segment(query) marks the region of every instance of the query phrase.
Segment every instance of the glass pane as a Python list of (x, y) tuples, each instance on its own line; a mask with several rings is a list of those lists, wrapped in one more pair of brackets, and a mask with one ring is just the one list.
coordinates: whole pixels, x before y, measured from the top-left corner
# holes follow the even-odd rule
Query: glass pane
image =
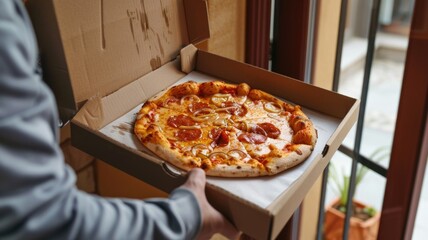
[[(408, 36), (390, 34), (380, 30), (377, 35), (375, 55), (372, 66), (366, 110), (363, 134), (361, 146), (361, 153), (369, 158), (376, 150), (384, 149), (390, 152), (392, 144), (399, 101), (404, 70), (405, 59), (407, 48)], [(387, 168), (389, 164), (389, 158), (380, 159), (379, 163)]]
[[(377, 151), (390, 152), (392, 144), (403, 74), (408, 41), (408, 34), (413, 0), (403, 1), (382, 0), (379, 21), (379, 25), (374, 52), (374, 57), (371, 69), (370, 80), (361, 146), (361, 154), (369, 158)], [(349, 0), (348, 15), (345, 39), (343, 47), (340, 78), (338, 92), (356, 98), (361, 97), (367, 48), (369, 25), (371, 10), (371, 1), (355, 1)], [(355, 126), (343, 143), (352, 150), (355, 141)], [(386, 168), (389, 164), (389, 157), (384, 157), (380, 159), (374, 159)]]
[[(408, 33), (413, 0), (381, 0), (379, 23), (374, 52), (374, 57), (371, 69), (361, 146), (361, 154), (387, 168), (389, 164), (389, 159), (393, 138), (403, 75), (408, 41)], [(338, 92), (358, 99), (361, 97), (367, 52), (369, 26), (373, 1), (363, 1), (349, 0), (345, 36), (342, 53), (341, 69)], [(386, 179), (372, 171), (365, 169), (366, 173), (357, 186), (353, 200), (369, 205), (373, 208), (369, 212), (381, 212), (386, 183)], [(331, 164), (330, 173), (326, 195), (326, 207), (341, 193), (333, 188), (338, 179), (343, 181), (344, 177), (349, 176), (352, 160), (340, 152), (333, 157)], [(342, 143), (353, 150), (356, 134), (356, 125)], [(355, 239), (375, 239), (374, 235), (377, 233), (379, 221), (375, 221), (376, 225), (371, 229), (369, 235), (355, 237)], [(328, 235), (329, 228), (333, 228), (329, 221), (330, 216), (327, 210), (326, 217), (325, 239), (335, 238)], [(335, 226), (335, 230), (343, 228), (343, 223)], [(351, 239), (356, 233), (350, 230), (349, 235)], [(335, 166), (336, 172), (331, 168)]]
[[(365, 57), (367, 53), (367, 48), (369, 23), (371, 8), (370, 1), (362, 1), (348, 0), (347, 18), (345, 30), (345, 36), (343, 44), (341, 63), (341, 70), (338, 88), (338, 92), (351, 97), (359, 99), (361, 96), (363, 80), (365, 60)], [(343, 142), (344, 145), (353, 150), (354, 145), (356, 126), (354, 126)]]

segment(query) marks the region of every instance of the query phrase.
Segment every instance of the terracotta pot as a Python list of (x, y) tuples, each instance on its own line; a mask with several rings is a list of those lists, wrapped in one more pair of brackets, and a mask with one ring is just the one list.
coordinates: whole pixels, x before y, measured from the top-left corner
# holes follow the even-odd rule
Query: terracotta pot
[[(349, 236), (348, 240), (375, 240), (377, 237), (378, 230), (380, 218), (380, 213), (377, 213), (376, 215), (364, 221), (358, 218), (351, 217), (350, 221)], [(339, 202), (339, 199), (334, 199), (326, 208), (324, 228), (324, 236), (326, 240), (331, 240), (342, 239), (343, 233), (345, 214), (333, 207)], [(366, 205), (360, 202), (354, 200), (354, 204), (361, 207), (365, 207)]]

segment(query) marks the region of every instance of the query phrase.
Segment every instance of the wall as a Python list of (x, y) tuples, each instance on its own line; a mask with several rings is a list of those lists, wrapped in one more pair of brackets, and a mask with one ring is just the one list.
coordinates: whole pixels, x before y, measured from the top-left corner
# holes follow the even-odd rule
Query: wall
[(245, 0), (209, 0), (208, 3), (209, 18), (211, 38), (198, 46), (213, 53), (243, 62), (245, 59), (245, 46), (246, 2)]
[(341, 1), (339, 0), (330, 1), (326, 0), (322, 0), (320, 3), (320, 9), (318, 19), (318, 32), (316, 40), (315, 63), (313, 74), (313, 81), (314, 85), (330, 90), (332, 87), (334, 75), (334, 68), (336, 56), (336, 51), (338, 28), (340, 13)]

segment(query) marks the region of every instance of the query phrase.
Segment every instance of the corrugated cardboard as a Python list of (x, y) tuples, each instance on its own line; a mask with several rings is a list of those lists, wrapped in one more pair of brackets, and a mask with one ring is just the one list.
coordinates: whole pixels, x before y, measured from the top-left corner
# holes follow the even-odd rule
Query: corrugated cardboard
[(164, 0), (160, 1), (150, 0), (140, 0), (113, 1), (95, 0), (91, 1), (83, 0), (39, 0), (28, 2), (28, 8), (38, 39), (42, 58), (42, 63), (45, 74), (45, 79), (58, 96), (59, 107), (76, 110), (88, 99), (97, 95), (104, 96), (113, 92), (129, 83), (171, 61), (177, 57), (181, 48), (191, 43), (196, 43), (209, 38), (208, 17), (206, 13), (206, 2), (199, 0)]
[[(41, 29), (53, 29), (50, 36), (39, 36), (47, 76), (58, 77), (50, 81), (59, 81), (56, 91), (61, 103), (79, 110), (72, 121), (72, 141), (75, 146), (144, 181), (166, 192), (170, 191), (184, 182), (182, 172), (176, 170), (154, 155), (134, 149), (103, 134), (100, 129), (130, 111), (150, 97), (175, 83), (193, 71), (195, 71), (234, 83), (246, 82), (255, 88), (261, 89), (324, 115), (340, 119), (340, 123), (320, 151), (312, 153), (313, 159), (305, 172), (266, 207), (261, 207), (249, 199), (238, 196), (215, 184), (207, 184), (207, 195), (211, 203), (229, 218), (240, 230), (257, 239), (272, 239), (277, 236), (314, 182), (321, 173), (355, 121), (358, 113), (358, 101), (354, 99), (315, 87), (287, 77), (199, 50), (188, 43), (197, 42), (208, 37), (207, 15), (205, 2), (201, 0), (167, 1), (132, 1), (40, 0), (35, 4), (30, 4), (30, 11), (38, 34), (49, 32)], [(71, 94), (61, 95), (65, 87), (71, 87)], [(48, 45), (57, 46), (50, 49)], [(242, 184), (247, 184), (244, 178)]]
[[(325, 109), (325, 113), (317, 111), (320, 115), (333, 116), (341, 121), (324, 142), (319, 139), (316, 150), (304, 164), (310, 163), (308, 167), (289, 187), (284, 187), (282, 193), (266, 205), (261, 207), (257, 200), (262, 196), (253, 196), (253, 198), (231, 191), (229, 185), (222, 185), (217, 183), (217, 179), (208, 178), (208, 195), (213, 204), (232, 220), (241, 230), (258, 239), (274, 238), (280, 231), (299, 204), (313, 183), (320, 174), (357, 117), (358, 104), (356, 100), (314, 87), (289, 78), (247, 65), (233, 61), (202, 51), (196, 51), (195, 66), (197, 71), (201, 72), (202, 68), (198, 69), (200, 59), (211, 62), (211, 66), (204, 66), (204, 71), (214, 71), (219, 67), (224, 67), (221, 62), (233, 69), (246, 75), (245, 71), (250, 71), (249, 80), (263, 79), (265, 87), (261, 86), (262, 90), (267, 90), (269, 86), (275, 85), (278, 81), (283, 83), (278, 86), (285, 94), (291, 91), (297, 91), (303, 93), (295, 97), (294, 102), (299, 102), (301, 98), (307, 97), (305, 90), (320, 97), (317, 102), (328, 103), (335, 99), (340, 106)], [(92, 129), (85, 121), (86, 109), (86, 104), (73, 120), (72, 128), (74, 143), (78, 147), (99, 157), (128, 173), (154, 185), (167, 192), (182, 183), (181, 173), (170, 169), (169, 165), (160, 160), (151, 153), (129, 145), (127, 141), (135, 142), (135, 139), (125, 139), (126, 141), (120, 141), (110, 135), (108, 130), (104, 131), (104, 124)], [(111, 103), (124, 99), (125, 93), (132, 93), (127, 86), (115, 93), (97, 100), (91, 100), (88, 104), (92, 105), (92, 101), (105, 110), (103, 117), (110, 120), (104, 123), (110, 125), (110, 121), (116, 122), (123, 114), (117, 114), (114, 107)], [(170, 63), (128, 86), (130, 90), (134, 84), (141, 84), (156, 75), (162, 74), (166, 71), (175, 72), (174, 67), (180, 66)], [(224, 182), (238, 188), (249, 190), (255, 188), (253, 180), (246, 179), (241, 182), (232, 180)], [(260, 182), (267, 183), (262, 187), (270, 189), (278, 188), (276, 179), (283, 179), (283, 174), (269, 178), (262, 178)], [(122, 123), (128, 123), (128, 127), (120, 127), (121, 124), (115, 125), (126, 131), (131, 131), (132, 118), (138, 110), (139, 103), (136, 108), (130, 111), (131, 119)], [(239, 77), (235, 79), (227, 78), (227, 69), (224, 75), (220, 73), (211, 78), (226, 79), (232, 81), (239, 82)], [(300, 165), (285, 174), (286, 178), (292, 171), (300, 169), (304, 165)], [(183, 81), (171, 75), (173, 81)], [(312, 103), (308, 105), (315, 108), (317, 103)], [(118, 134), (126, 134), (120, 130)], [(164, 74), (165, 80), (170, 79)], [(257, 70), (253, 73), (250, 69)], [(349, 109), (342, 107), (347, 105)], [(316, 126), (320, 125), (315, 121)], [(303, 107), (309, 111), (308, 107)], [(142, 146), (137, 142), (137, 146)]]

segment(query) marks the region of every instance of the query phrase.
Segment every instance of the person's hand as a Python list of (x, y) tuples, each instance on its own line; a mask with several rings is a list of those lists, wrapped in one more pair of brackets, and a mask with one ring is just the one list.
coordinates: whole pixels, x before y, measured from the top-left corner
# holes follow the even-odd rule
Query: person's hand
[(187, 181), (181, 186), (190, 190), (194, 193), (196, 197), (200, 207), (202, 216), (202, 227), (197, 239), (210, 239), (215, 233), (219, 233), (226, 237), (230, 239), (238, 239), (240, 234), (232, 224), (219, 212), (210, 205), (206, 198), (205, 192), (205, 188), (206, 180), (205, 173), (202, 169), (194, 168), (189, 173)]

